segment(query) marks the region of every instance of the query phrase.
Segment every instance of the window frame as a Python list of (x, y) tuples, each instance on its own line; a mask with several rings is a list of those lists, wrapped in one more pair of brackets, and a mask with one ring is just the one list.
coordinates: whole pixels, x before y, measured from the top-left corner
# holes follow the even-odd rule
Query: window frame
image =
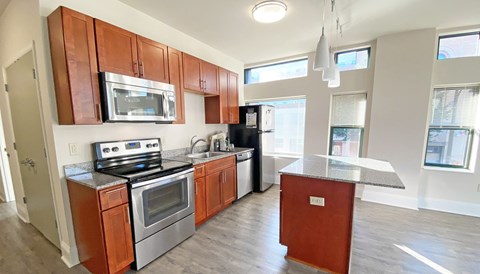
[(334, 53), (334, 57), (335, 63), (338, 67), (338, 55), (348, 53), (361, 51), (366, 50), (367, 50), (368, 55), (367, 66), (368, 67), (355, 69), (345, 70), (340, 70), (340, 72), (347, 71), (353, 71), (357, 70), (366, 69), (370, 68), (371, 54), (371, 46), (366, 46), (364, 47), (357, 48), (346, 50), (341, 51), (337, 51)]
[(364, 133), (365, 126), (362, 127), (358, 126), (330, 126), (329, 146), (329, 150), (328, 155), (330, 156), (334, 156), (332, 155), (333, 143), (333, 130), (336, 129), (360, 129), (360, 139), (359, 152), (357, 157), (362, 157), (363, 153), (363, 149)]
[[(244, 84), (246, 85), (253, 84), (257, 84), (271, 82), (285, 80), (299, 78), (308, 76), (308, 68), (309, 60), (308, 56), (303, 56), (303, 57), (281, 61), (279, 62), (267, 63), (260, 65), (244, 68)], [(307, 66), (306, 74), (305, 76), (301, 76), (288, 78), (279, 79), (271, 81), (263, 82), (247, 83), (249, 71), (253, 69), (263, 68), (273, 66), (286, 64), (291, 63), (297, 62), (299, 61), (307, 61)]]
[(441, 39), (445, 39), (449, 38), (460, 37), (464, 36), (473, 35), (475, 34), (479, 36), (479, 44), (480, 42), (480, 31), (469, 31), (471, 32), (449, 34), (443, 35), (438, 35), (437, 43), (437, 47), (436, 60), (439, 61), (451, 59), (464, 58), (472, 57), (476, 57), (480, 56), (480, 55), (472, 56), (455, 57), (449, 58), (439, 59), (440, 47), (440, 43)]
[[(475, 129), (471, 127), (451, 126), (429, 126), (428, 128), (425, 148), (424, 155), (424, 159), (423, 163), (424, 167), (452, 168), (453, 169), (469, 169), (471, 158)], [(432, 130), (463, 130), (468, 131), (468, 138), (464, 156), (464, 165), (437, 164), (433, 163), (427, 163), (427, 154), (430, 132)]]

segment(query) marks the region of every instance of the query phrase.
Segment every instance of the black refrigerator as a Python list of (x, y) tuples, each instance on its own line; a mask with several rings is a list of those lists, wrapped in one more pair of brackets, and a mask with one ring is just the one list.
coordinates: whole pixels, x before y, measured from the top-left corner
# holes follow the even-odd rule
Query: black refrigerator
[(274, 163), (273, 158), (267, 154), (272, 153), (275, 141), (274, 138), (275, 110), (273, 106), (265, 105), (252, 105), (250, 106), (243, 106), (239, 108), (240, 119), (238, 124), (229, 125), (229, 137), (231, 142), (237, 147), (246, 147), (255, 149), (253, 159), (254, 164), (253, 181), (253, 191), (258, 192), (262, 192), (268, 189), (274, 182)]

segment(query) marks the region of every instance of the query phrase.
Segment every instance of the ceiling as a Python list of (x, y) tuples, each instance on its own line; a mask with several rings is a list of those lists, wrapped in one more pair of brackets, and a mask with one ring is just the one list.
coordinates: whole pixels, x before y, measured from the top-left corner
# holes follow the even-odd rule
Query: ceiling
[[(323, 0), (283, 0), (288, 6), (287, 15), (283, 20), (272, 24), (261, 24), (252, 20), (251, 11), (254, 5), (263, 0), (119, 0), (231, 56), (248, 64), (315, 51), (316, 44), (321, 33)], [(335, 46), (368, 42), (382, 35), (416, 29), (436, 27), (442, 29), (463, 26), (480, 25), (480, 0), (336, 0), (340, 19), (343, 26), (343, 37), (336, 39)], [(327, 11), (326, 36), (331, 39), (333, 20), (328, 18), (329, 12)]]
[(0, 15), (3, 14), (4, 11), (10, 1), (11, 0), (0, 0)]

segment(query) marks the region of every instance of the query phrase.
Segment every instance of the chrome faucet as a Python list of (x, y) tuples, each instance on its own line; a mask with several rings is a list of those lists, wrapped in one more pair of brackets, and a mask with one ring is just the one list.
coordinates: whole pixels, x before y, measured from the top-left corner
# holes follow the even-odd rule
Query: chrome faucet
[(190, 153), (191, 154), (193, 154), (194, 150), (194, 149), (197, 144), (198, 143), (202, 141), (206, 143), (206, 140), (204, 139), (199, 139), (194, 142), (195, 137), (197, 137), (195, 134), (191, 139), (190, 144), (191, 142)]

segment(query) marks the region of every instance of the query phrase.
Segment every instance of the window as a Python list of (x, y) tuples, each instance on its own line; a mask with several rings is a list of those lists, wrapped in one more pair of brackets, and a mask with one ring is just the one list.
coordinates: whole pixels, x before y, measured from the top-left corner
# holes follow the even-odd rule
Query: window
[(330, 130), (329, 155), (352, 157), (357, 157), (361, 156), (366, 108), (366, 93), (360, 93), (362, 94), (336, 95), (332, 97), (331, 127)]
[(479, 86), (475, 87), (439, 88), (434, 89), (433, 99), (431, 106), (431, 119), (428, 131), (427, 143), (424, 164), (426, 166), (452, 167), (455, 168), (468, 168), (472, 143), (476, 122), (479, 92)]
[(267, 153), (280, 154), (284, 154), (303, 155), (304, 143), (305, 121), (305, 113), (306, 99), (289, 99), (269, 101), (253, 102), (247, 103), (247, 105), (254, 105), (263, 104), (275, 106), (275, 126), (273, 146), (268, 149)]
[(480, 32), (473, 33), (459, 34), (454, 35), (442, 36), (439, 37), (439, 41), (437, 59), (439, 60), (446, 59), (463, 57), (480, 56)]
[(358, 49), (340, 52), (335, 52), (335, 59), (337, 64), (340, 71), (346, 71), (350, 70), (363, 69), (368, 67), (369, 61), (370, 52), (370, 48), (361, 48), (363, 49)]
[(257, 67), (245, 69), (245, 84), (261, 83), (279, 80), (288, 79), (307, 76), (308, 58), (303, 58), (303, 59), (273, 64)]

